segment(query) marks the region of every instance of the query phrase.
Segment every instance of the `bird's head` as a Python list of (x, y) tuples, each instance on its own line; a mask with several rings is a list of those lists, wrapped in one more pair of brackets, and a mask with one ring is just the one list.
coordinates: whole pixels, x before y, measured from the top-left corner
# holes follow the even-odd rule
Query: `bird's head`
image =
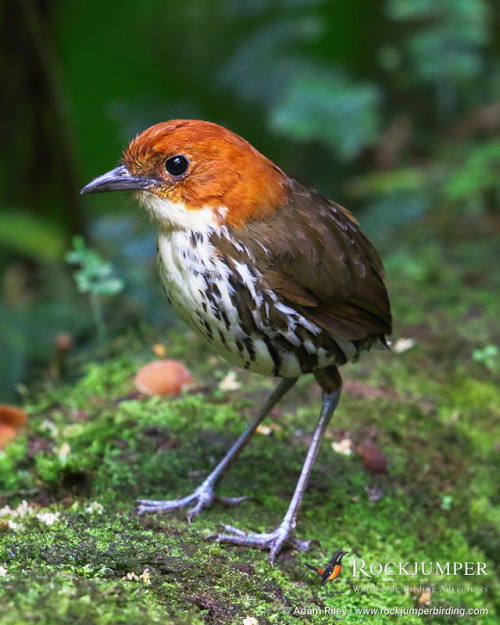
[(350, 552), (340, 550), (338, 551), (336, 551), (332, 556), (332, 557), (331, 561), (336, 564), (340, 564), (341, 561), (344, 555), (348, 554)]
[(133, 190), (141, 203), (146, 207), (163, 230), (182, 229), (192, 230), (225, 224), (238, 228), (252, 220), (266, 218), (286, 202), (290, 189), (290, 179), (277, 167), (238, 135), (214, 123), (194, 120), (173, 120), (154, 125), (137, 136), (123, 152), (122, 164), (84, 186), (80, 193), (92, 193), (125, 190)]

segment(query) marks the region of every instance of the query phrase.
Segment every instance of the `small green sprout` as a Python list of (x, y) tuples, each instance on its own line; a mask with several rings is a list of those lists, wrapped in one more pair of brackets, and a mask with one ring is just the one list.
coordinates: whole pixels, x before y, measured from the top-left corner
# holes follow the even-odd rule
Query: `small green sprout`
[(441, 509), (445, 511), (450, 511), (452, 508), (453, 501), (453, 497), (449, 495), (446, 495), (442, 497)]
[(490, 344), (481, 349), (477, 349), (472, 352), (472, 357), (475, 362), (479, 362), (484, 364), (490, 371), (494, 371), (500, 368), (500, 353), (499, 349), (496, 345)]
[(106, 336), (106, 329), (100, 296), (105, 295), (116, 295), (124, 289), (124, 281), (113, 276), (113, 267), (111, 263), (103, 260), (95, 250), (87, 247), (81, 236), (74, 236), (73, 241), (73, 249), (66, 253), (65, 258), (67, 263), (80, 266), (74, 274), (78, 292), (89, 295), (92, 313), (97, 330), (99, 339), (104, 342)]

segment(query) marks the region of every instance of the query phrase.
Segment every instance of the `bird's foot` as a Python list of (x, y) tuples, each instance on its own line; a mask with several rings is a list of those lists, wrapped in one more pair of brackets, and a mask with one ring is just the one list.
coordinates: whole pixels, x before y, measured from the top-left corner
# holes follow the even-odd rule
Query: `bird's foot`
[(292, 536), (293, 530), (288, 522), (283, 521), (273, 532), (267, 533), (248, 533), (238, 529), (230, 525), (222, 525), (222, 527), (227, 533), (220, 533), (217, 535), (216, 542), (227, 542), (239, 545), (244, 545), (261, 549), (270, 549), (268, 560), (272, 566), (276, 556), (285, 544), (295, 549), (302, 551), (307, 551), (310, 547), (312, 543), (318, 543), (317, 540), (302, 541)]
[(346, 591), (343, 591), (332, 589), (332, 592), (329, 593), (327, 589), (325, 587), (325, 594), (330, 597), (331, 597), (337, 594), (342, 594)]
[(191, 506), (187, 512), (187, 518), (190, 523), (192, 518), (198, 516), (203, 508), (209, 507), (213, 501), (217, 501), (229, 506), (234, 506), (252, 498), (247, 496), (237, 497), (221, 497), (215, 495), (213, 486), (209, 483), (204, 482), (189, 495), (183, 498), (163, 501), (164, 500), (153, 500), (141, 499), (137, 500), (139, 505), (137, 511), (139, 515), (151, 513), (164, 513), (185, 508)]

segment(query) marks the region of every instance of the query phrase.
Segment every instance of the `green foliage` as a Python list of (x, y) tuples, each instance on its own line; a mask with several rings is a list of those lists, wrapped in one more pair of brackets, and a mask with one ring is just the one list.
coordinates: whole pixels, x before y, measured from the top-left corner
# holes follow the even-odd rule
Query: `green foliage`
[(418, 168), (402, 168), (369, 174), (353, 181), (350, 188), (353, 195), (358, 196), (367, 202), (366, 211), (362, 219), (362, 226), (374, 237), (382, 241), (394, 232), (410, 223), (423, 218), (431, 209), (433, 196), (436, 192), (439, 175), (435, 172), (427, 172)]
[(73, 336), (86, 332), (91, 322), (85, 309), (76, 305), (70, 297), (66, 297), (64, 276), (58, 274), (59, 286), (64, 296), (57, 300), (47, 297), (45, 289), (34, 301), (0, 302), (0, 402), (12, 402), (25, 390), (22, 381), (26, 380), (33, 367), (45, 367), (49, 379), (55, 373), (47, 371), (49, 364), (54, 365), (57, 351), (56, 342), (58, 334), (69, 334)]
[(500, 371), (500, 351), (498, 346), (490, 344), (481, 349), (477, 349), (472, 352), (472, 356), (474, 361), (484, 364), (489, 370), (494, 371)]
[(73, 250), (66, 253), (66, 263), (79, 265), (79, 269), (74, 274), (78, 291), (89, 295), (94, 319), (99, 336), (102, 342), (106, 337), (106, 328), (100, 299), (100, 295), (116, 295), (124, 289), (124, 282), (120, 279), (114, 277), (112, 264), (103, 260), (95, 250), (86, 247), (84, 240), (81, 236), (74, 236), (73, 241)]
[[(241, 100), (260, 104), (265, 108), (271, 108), (279, 103), (284, 91), (289, 87), (297, 73), (311, 68), (309, 59), (299, 52), (301, 45), (313, 42), (321, 35), (322, 23), (315, 15), (301, 10), (286, 17), (280, 16), (272, 16), (257, 24), (238, 44), (232, 55), (218, 72), (223, 84), (232, 88)], [(266, 7), (262, 6), (258, 13), (266, 15)]]
[(429, 211), (432, 204), (431, 198), (421, 190), (417, 191), (404, 191), (396, 189), (377, 196), (370, 200), (366, 208), (366, 213), (362, 220), (363, 226), (374, 237), (381, 241), (403, 227), (407, 227), (409, 223), (422, 219)]
[[(350, 161), (356, 158), (366, 146), (373, 144), (377, 135), (380, 101), (379, 92), (373, 84), (353, 81), (345, 70), (319, 61), (303, 53), (301, 49), (305, 43), (310, 45), (322, 39), (326, 23), (311, 9), (311, 5), (323, 3), (297, 3), (289, 0), (282, 3), (292, 12), (288, 17), (272, 17), (256, 26), (239, 45), (229, 62), (222, 69), (220, 74), (224, 84), (230, 85), (242, 100), (259, 103), (265, 111), (270, 130), (300, 143), (313, 141), (323, 143), (341, 160)], [(266, 16), (269, 6), (253, 4), (253, 11)]]
[(64, 232), (57, 224), (24, 210), (18, 209), (7, 209), (3, 206), (0, 215), (0, 244), (9, 250), (39, 262), (49, 262), (60, 261), (63, 253), (66, 239)]
[(15, 396), (15, 387), (24, 376), (27, 363), (28, 353), (28, 340), (19, 319), (19, 310), (11, 310), (8, 306), (0, 305), (0, 401), (6, 402), (11, 401)]
[(442, 502), (441, 505), (441, 509), (445, 511), (449, 511), (452, 509), (453, 501), (453, 497), (451, 496), (443, 496)]
[(86, 247), (84, 240), (80, 235), (73, 238), (73, 250), (66, 253), (65, 258), (69, 264), (79, 265), (80, 268), (74, 272), (77, 288), (80, 293), (84, 293), (100, 295), (114, 295), (120, 293), (124, 287), (123, 281), (117, 278), (113, 277), (113, 268), (112, 263), (103, 260), (95, 250)]
[(465, 96), (471, 81), (480, 77), (486, 69), (482, 48), (491, 41), (491, 31), (492, 17), (490, 8), (485, 0), (440, 0), (436, 2), (432, 0), (388, 0), (386, 4), (386, 12), (391, 19), (400, 22), (413, 22), (418, 26), (405, 41), (415, 80), (434, 84), (439, 98), (438, 105), (451, 105), (460, 91)]
[(495, 206), (500, 206), (500, 178), (498, 174), (500, 167), (500, 141), (498, 139), (471, 146), (449, 177), (444, 188), (445, 199), (452, 205), (461, 207), (466, 214), (472, 215), (484, 212), (492, 206), (493, 202)]
[(349, 161), (358, 156), (362, 149), (375, 142), (379, 123), (378, 107), (379, 101), (378, 91), (373, 85), (355, 83), (340, 72), (333, 72), (321, 67), (311, 67), (309, 70), (297, 73), (278, 102), (269, 112), (269, 122), (271, 127), (284, 135), (301, 142), (308, 141), (324, 142), (342, 160)]

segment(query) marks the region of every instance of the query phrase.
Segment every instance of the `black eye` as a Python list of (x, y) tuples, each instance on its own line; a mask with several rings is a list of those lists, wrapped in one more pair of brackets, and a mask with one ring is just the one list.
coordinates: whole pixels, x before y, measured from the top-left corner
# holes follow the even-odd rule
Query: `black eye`
[(177, 155), (168, 159), (165, 164), (166, 170), (169, 174), (175, 177), (178, 177), (184, 174), (187, 170), (189, 166), (189, 160), (182, 155)]

